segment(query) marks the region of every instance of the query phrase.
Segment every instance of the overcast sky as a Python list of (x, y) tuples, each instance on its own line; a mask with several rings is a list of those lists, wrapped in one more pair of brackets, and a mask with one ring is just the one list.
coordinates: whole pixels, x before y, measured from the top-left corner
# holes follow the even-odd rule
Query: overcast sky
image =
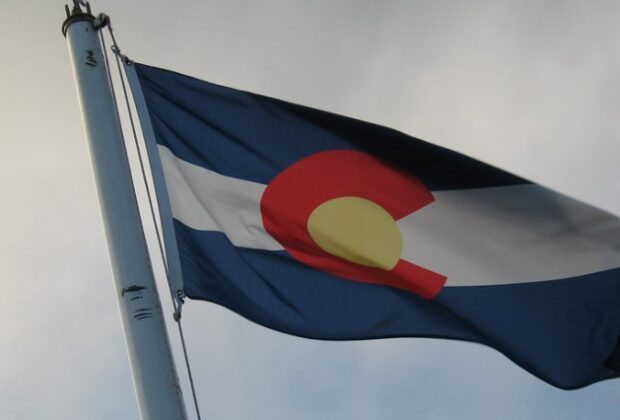
[[(620, 215), (620, 25), (619, 1), (385, 1), (303, 0), (137, 1), (93, 1), (93, 11), (109, 13), (123, 51), (135, 60), (223, 84), (383, 124), (473, 156)], [(4, 36), (0, 38), (0, 146), (0, 419), (134, 419), (137, 413), (84, 134), (67, 49), (59, 28), (64, 18), (63, 1), (1, 1)], [(204, 419), (524, 419), (617, 419), (620, 380), (608, 381), (577, 391), (560, 391), (527, 374), (499, 353), (479, 345), (426, 339), (395, 339), (366, 342), (321, 342), (290, 337), (252, 324), (226, 310), (204, 302), (190, 302), (185, 306), (184, 323)]]

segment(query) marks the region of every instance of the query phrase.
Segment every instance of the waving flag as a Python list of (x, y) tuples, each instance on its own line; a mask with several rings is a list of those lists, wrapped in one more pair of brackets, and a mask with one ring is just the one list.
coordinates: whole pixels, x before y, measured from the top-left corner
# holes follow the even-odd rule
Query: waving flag
[(191, 298), (213, 301), (269, 328), (304, 337), (336, 340), (415, 336), (447, 338), (477, 342), (495, 348), (527, 370), (558, 387), (575, 388), (620, 375), (620, 220), (609, 214), (475, 160), (390, 129), (258, 95), (232, 89), (136, 63), (136, 70), (155, 134), (173, 214), (186, 294)]

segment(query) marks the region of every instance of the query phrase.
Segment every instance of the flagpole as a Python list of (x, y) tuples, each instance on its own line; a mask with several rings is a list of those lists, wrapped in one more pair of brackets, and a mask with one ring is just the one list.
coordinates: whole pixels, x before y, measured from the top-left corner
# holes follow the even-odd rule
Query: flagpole
[(173, 360), (172, 354), (135, 196), (118, 116), (94, 18), (87, 3), (85, 12), (80, 6), (78, 1), (74, 0), (74, 7), (70, 12), (67, 6), (67, 18), (61, 27), (67, 40), (94, 171), (102, 217), (107, 239), (117, 298), (135, 390), (141, 416), (145, 420), (174, 420), (187, 418), (180, 386)]

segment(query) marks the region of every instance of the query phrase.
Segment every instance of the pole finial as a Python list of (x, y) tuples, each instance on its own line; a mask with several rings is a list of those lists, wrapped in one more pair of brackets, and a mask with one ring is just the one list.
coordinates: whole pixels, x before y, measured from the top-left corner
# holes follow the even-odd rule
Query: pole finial
[(77, 9), (81, 14), (82, 11), (81, 6), (83, 6), (85, 7), (87, 12), (90, 13), (90, 3), (83, 0), (73, 0), (74, 8), (73, 6), (74, 13)]

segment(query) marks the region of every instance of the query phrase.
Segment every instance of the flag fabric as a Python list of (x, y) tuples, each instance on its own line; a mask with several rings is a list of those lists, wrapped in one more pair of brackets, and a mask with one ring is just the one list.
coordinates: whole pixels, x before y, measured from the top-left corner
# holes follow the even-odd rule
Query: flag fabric
[(391, 129), (275, 99), (212, 84), (180, 74), (140, 64), (134, 64), (155, 135), (172, 211), (183, 276), (183, 289), (190, 298), (214, 302), (266, 327), (298, 336), (325, 340), (346, 340), (417, 336), (465, 340), (492, 346), (529, 372), (554, 385), (568, 390), (620, 375), (620, 220), (614, 216), (486, 164)]

